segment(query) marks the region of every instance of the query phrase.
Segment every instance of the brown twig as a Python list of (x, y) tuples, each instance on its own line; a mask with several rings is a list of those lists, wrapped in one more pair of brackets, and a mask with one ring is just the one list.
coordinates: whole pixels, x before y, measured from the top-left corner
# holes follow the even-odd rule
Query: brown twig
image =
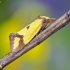
[(70, 22), (70, 10), (67, 12), (53, 23), (47, 28), (39, 34), (28, 44), (20, 51), (16, 53), (11, 52), (6, 55), (2, 58), (0, 60), (0, 69), (4, 68), (6, 66), (12, 62), (19, 57), (30, 50), (31, 49), (38, 45), (39, 44), (53, 34), (60, 29), (66, 25)]

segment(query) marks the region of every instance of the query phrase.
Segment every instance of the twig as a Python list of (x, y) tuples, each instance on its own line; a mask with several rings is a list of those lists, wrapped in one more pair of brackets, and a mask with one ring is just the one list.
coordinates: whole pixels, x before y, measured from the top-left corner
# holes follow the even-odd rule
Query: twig
[(70, 22), (70, 10), (67, 12), (53, 23), (47, 28), (39, 34), (28, 44), (20, 51), (16, 53), (11, 52), (6, 55), (2, 58), (0, 60), (0, 69), (4, 68), (6, 66), (12, 62), (19, 57), (30, 50), (31, 49), (38, 45), (39, 44), (53, 34), (60, 29), (66, 25)]

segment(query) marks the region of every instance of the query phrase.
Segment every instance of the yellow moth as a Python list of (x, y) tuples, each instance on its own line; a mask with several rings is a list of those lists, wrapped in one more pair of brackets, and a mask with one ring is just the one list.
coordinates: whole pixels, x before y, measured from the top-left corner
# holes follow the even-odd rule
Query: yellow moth
[(44, 16), (38, 16), (36, 20), (30, 24), (26, 26), (26, 27), (19, 31), (20, 32), (10, 34), (10, 42), (11, 50), (15, 52), (17, 52), (18, 51), (31, 41), (38, 33), (45, 29), (46, 25), (50, 22), (56, 21), (55, 20), (55, 18), (51, 18)]

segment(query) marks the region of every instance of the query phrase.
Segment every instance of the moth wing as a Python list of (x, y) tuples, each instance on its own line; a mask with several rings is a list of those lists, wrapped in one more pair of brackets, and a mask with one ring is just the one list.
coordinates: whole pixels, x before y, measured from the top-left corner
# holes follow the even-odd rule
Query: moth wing
[(30, 41), (31, 41), (34, 36), (39, 32), (42, 26), (42, 22), (40, 20), (36, 20), (36, 21), (29, 25), (30, 27), (27, 31), (25, 35), (24, 36), (24, 43), (26, 44)]
[[(36, 20), (24, 28), (18, 32), (16, 32), (20, 35), (23, 35), (23, 42), (25, 45), (31, 41), (34, 36), (38, 33), (42, 26), (42, 20), (40, 19), (38, 19)], [(14, 41), (14, 48), (13, 49), (19, 48), (18, 47), (20, 39), (16, 37)]]

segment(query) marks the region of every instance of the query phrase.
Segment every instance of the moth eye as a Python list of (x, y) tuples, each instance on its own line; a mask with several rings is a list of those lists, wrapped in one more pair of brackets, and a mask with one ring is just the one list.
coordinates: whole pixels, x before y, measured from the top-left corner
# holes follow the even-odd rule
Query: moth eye
[(29, 25), (25, 28), (27, 28), (27, 30), (31, 27)]

